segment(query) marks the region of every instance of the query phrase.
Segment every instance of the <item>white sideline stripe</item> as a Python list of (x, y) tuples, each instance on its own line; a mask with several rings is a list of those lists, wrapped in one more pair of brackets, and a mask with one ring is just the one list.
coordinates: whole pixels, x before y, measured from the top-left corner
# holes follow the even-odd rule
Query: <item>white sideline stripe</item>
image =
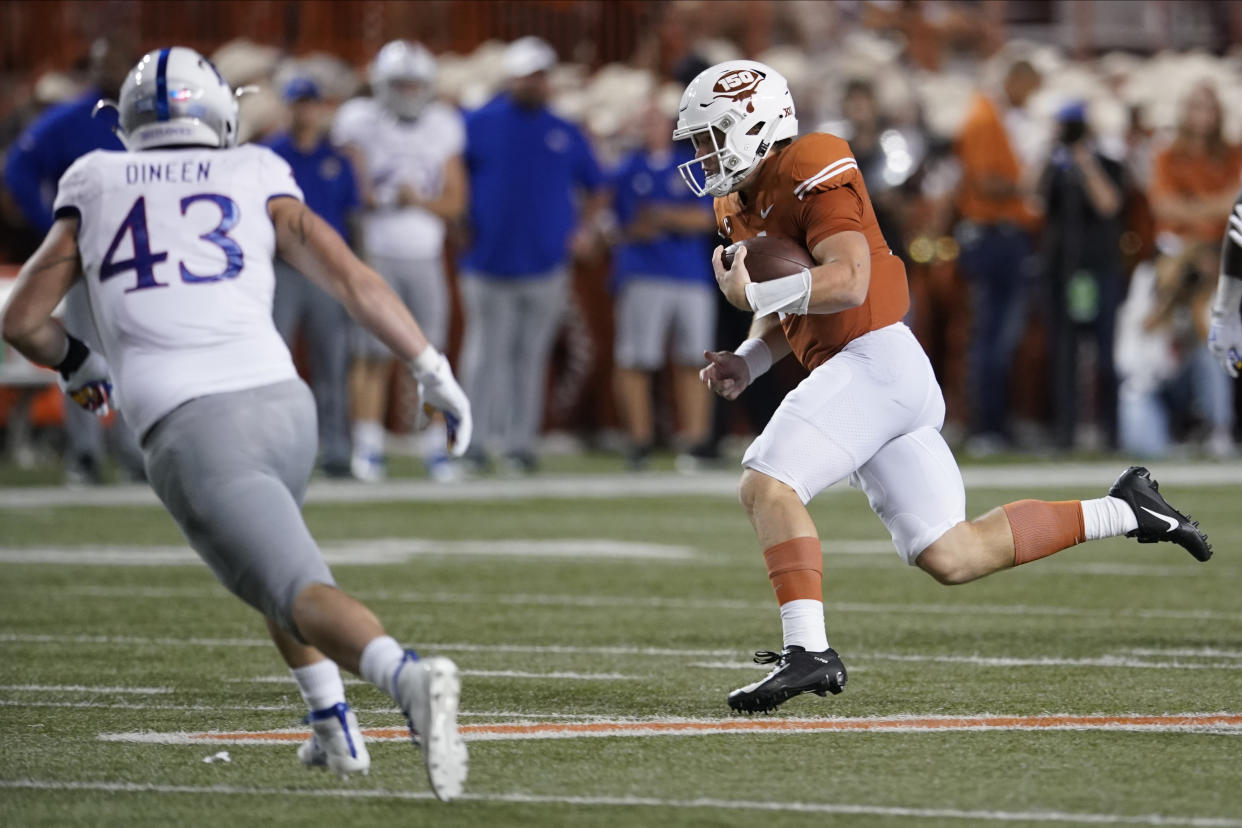
[[(1035, 657), (999, 657), (951, 655), (928, 655), (861, 652), (850, 657), (850, 666), (866, 664), (871, 661), (909, 662), (914, 663), (951, 663), (982, 667), (1093, 667), (1131, 669), (1224, 670), (1242, 670), (1242, 663), (1228, 661), (1211, 663), (1168, 661), (1152, 661), (1113, 656), (1085, 658)], [(753, 662), (737, 661), (712, 661), (708, 662), (694, 662), (689, 666), (713, 669), (745, 669), (756, 670), (760, 667)], [(770, 671), (770, 666), (761, 668)]]
[[(552, 475), (520, 480), (486, 479), (447, 485), (420, 480), (394, 480), (368, 486), (346, 481), (313, 480), (308, 490), (307, 503), (363, 503), (415, 501), (423, 503), (467, 502), (497, 500), (634, 498), (662, 498), (682, 496), (735, 497), (739, 470), (689, 475), (675, 473)], [(962, 470), (967, 489), (1031, 489), (1099, 487), (1104, 492), (1122, 470), (1123, 464), (1111, 462), (1091, 463), (1044, 463), (968, 466)], [(136, 484), (79, 489), (60, 487), (0, 487), (0, 509), (31, 509), (74, 506), (160, 506), (150, 487)], [(1161, 463), (1153, 468), (1154, 475), (1164, 487), (1196, 488), (1242, 484), (1242, 464)], [(828, 490), (836, 494), (849, 490), (843, 483)]]
[[(480, 670), (460, 669), (460, 675), (487, 678), (554, 679), (599, 681), (622, 680), (639, 680), (647, 677), (642, 676), (613, 673), (587, 673), (568, 671), (541, 672), (510, 670)], [(273, 675), (241, 679), (227, 679), (232, 683), (261, 683), (286, 684), (292, 681), (290, 676)], [(369, 683), (359, 679), (347, 678), (343, 680), (346, 685), (363, 685)]]
[[(321, 545), (325, 561), (334, 566), (399, 564), (424, 556), (530, 557), (537, 558), (686, 560), (696, 557), (696, 551), (687, 546), (643, 543), (603, 539), (440, 540), (412, 538), (387, 538), (325, 543)], [(161, 546), (99, 545), (99, 546), (0, 548), (0, 563), (129, 566), (202, 565), (201, 559), (189, 548), (181, 546)]]
[(1226, 650), (1208, 647), (1202, 648), (1129, 648), (1123, 651), (1129, 654), (1145, 656), (1159, 655), (1174, 657), (1242, 659), (1242, 650)]
[[(152, 704), (117, 702), (69, 701), (45, 701), (22, 699), (10, 699), (0, 698), (0, 707), (95, 709), (118, 710), (162, 710), (188, 712), (201, 712), (246, 711), (280, 713), (285, 713), (296, 718), (306, 714), (306, 708), (300, 704), (265, 705), (261, 704), (229, 705), (185, 704)], [(378, 715), (396, 714), (398, 709), (394, 708), (353, 708), (356, 714)]]
[[(643, 596), (604, 596), (512, 593), (507, 594), (395, 592), (384, 590), (363, 590), (354, 593), (359, 599), (408, 603), (489, 603), (507, 605), (586, 607), (633, 607), (698, 610), (767, 610), (773, 607), (772, 600), (710, 599), (678, 599)], [(940, 604), (900, 604), (829, 602), (825, 605), (829, 613), (920, 615), (1001, 615), (1097, 618), (1127, 617), (1153, 619), (1242, 622), (1242, 614), (1202, 610), (1167, 610), (1124, 608), (1079, 608), (1038, 605)], [(118, 587), (84, 585), (50, 588), (46, 590), (49, 594), (110, 598), (206, 598), (234, 600), (220, 588)], [(22, 594), (38, 591), (33, 587)]]
[[(1155, 826), (1178, 826), (1182, 828), (1242, 828), (1242, 820), (1228, 817), (1205, 817), (1152, 814), (1132, 815), (1088, 812), (975, 810), (951, 808), (918, 808), (865, 804), (716, 799), (712, 798), (678, 799), (626, 796), (562, 796), (496, 792), (462, 794), (460, 800), (490, 803), (611, 807), (673, 808), (691, 810), (736, 810), (762, 812), (871, 816), (916, 819), (950, 819), (992, 822), (1032, 822)], [(0, 779), (0, 788), (57, 791), (93, 791), (111, 793), (183, 794), (237, 796), (259, 796), (430, 801), (435, 797), (429, 792), (350, 788), (266, 788), (220, 785), (200, 786), (100, 781), (87, 782), (27, 779)]]
[[(1094, 658), (1018, 657), (991, 657), (975, 655), (866, 653), (861, 652), (852, 658), (860, 662), (879, 660), (919, 662), (948, 662), (987, 667), (1026, 666), (1087, 666), (1138, 669), (1163, 669), (1242, 670), (1242, 663), (1231, 661), (1206, 664), (1174, 661), (1162, 662), (1131, 659), (1112, 655)], [(419, 643), (414, 644), (416, 649), (432, 652), (462, 652), (582, 655), (610, 655), (666, 658), (679, 657), (725, 659), (738, 656), (735, 649), (662, 648), (631, 645), (580, 646), (576, 645), (545, 645), (504, 643), (488, 644), (457, 642)], [(251, 647), (271, 647), (271, 640), (255, 639), (148, 638), (132, 636), (60, 636), (37, 634), (0, 633), (0, 643), (74, 643), (137, 646), (141, 645)], [(698, 666), (729, 667), (755, 666), (746, 662), (703, 662)]]
[[(305, 708), (297, 703), (274, 705), (251, 704), (239, 705), (175, 704), (151, 704), (116, 702), (112, 703), (83, 701), (38, 701), (0, 698), (0, 707), (98, 709), (125, 710), (164, 710), (184, 712), (209, 712), (244, 711), (284, 713), (294, 717), (305, 715)], [(465, 718), (483, 718), (496, 720), (511, 719), (526, 719), (598, 722), (605, 721), (643, 721), (635, 717), (604, 716), (597, 714), (554, 714), (505, 711), (459, 711), (458, 716)], [(399, 716), (397, 707), (362, 708), (350, 707), (359, 716)], [(287, 681), (292, 685), (292, 678)]]
[(174, 690), (169, 687), (101, 686), (73, 685), (43, 685), (28, 684), (24, 685), (0, 685), (0, 691), (31, 692), (70, 692), (151, 695), (171, 694)]

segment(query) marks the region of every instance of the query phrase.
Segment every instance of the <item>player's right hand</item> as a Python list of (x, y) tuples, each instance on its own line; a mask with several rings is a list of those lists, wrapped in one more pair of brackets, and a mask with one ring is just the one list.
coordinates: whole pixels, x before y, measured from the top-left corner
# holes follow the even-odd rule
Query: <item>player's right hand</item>
[(113, 395), (109, 367), (103, 356), (93, 350), (77, 369), (66, 377), (62, 376), (58, 378), (58, 383), (63, 392), (81, 407), (101, 417), (105, 416), (110, 412), (109, 403)]
[(472, 435), (472, 417), (470, 403), (463, 390), (456, 380), (446, 357), (436, 352), (432, 366), (423, 371), (413, 370), (418, 387), (419, 397), (424, 409), (418, 418), (417, 427), (421, 427), (427, 423), (426, 409), (430, 408), (442, 412), (448, 426), (451, 455), (461, 457), (469, 446)]
[(1236, 310), (1232, 312), (1213, 309), (1208, 341), (1208, 347), (1230, 377), (1237, 378), (1242, 370), (1242, 318)]
[(728, 400), (735, 400), (749, 385), (751, 380), (749, 367), (743, 358), (730, 351), (704, 351), (704, 357), (710, 361), (699, 373), (701, 380), (716, 394)]

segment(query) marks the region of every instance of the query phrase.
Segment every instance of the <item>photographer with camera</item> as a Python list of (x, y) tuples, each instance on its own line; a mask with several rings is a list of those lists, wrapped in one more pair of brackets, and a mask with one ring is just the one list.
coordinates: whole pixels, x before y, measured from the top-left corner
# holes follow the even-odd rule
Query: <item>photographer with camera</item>
[[(1074, 102), (1058, 111), (1058, 142), (1043, 173), (1039, 191), (1045, 203), (1046, 220), (1042, 239), (1041, 274), (1048, 359), (1049, 394), (1053, 412), (1053, 439), (1058, 449), (1074, 449), (1080, 411), (1087, 411), (1105, 446), (1116, 443), (1116, 377), (1112, 355), (1116, 309), (1121, 298), (1123, 271), (1119, 244), (1123, 228), (1122, 209), (1126, 184), (1123, 165), (1101, 154), (1091, 133), (1084, 103)], [(1090, 387), (1079, 379), (1082, 367), (1089, 373)], [(1081, 401), (1079, 391), (1086, 386), (1094, 389)]]

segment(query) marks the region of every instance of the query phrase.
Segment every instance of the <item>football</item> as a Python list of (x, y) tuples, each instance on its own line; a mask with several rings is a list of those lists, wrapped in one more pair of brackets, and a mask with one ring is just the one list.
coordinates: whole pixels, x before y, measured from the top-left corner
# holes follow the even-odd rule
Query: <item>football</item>
[(817, 264), (808, 251), (799, 244), (789, 239), (773, 236), (759, 236), (727, 246), (722, 254), (722, 265), (731, 269), (736, 248), (743, 245), (747, 249), (745, 264), (751, 280), (755, 282), (763, 282), (794, 274), (805, 268), (812, 268)]

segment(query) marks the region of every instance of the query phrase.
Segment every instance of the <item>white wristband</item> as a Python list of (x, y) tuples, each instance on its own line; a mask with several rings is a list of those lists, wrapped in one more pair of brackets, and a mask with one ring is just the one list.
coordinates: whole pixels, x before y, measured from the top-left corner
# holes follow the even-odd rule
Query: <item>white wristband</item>
[(745, 290), (747, 299), (753, 311), (760, 316), (776, 312), (791, 314), (805, 315), (808, 310), (811, 291), (812, 279), (809, 269), (803, 268), (800, 272), (784, 277), (760, 283), (752, 282), (747, 285)]
[(750, 338), (741, 343), (733, 353), (744, 360), (748, 368), (750, 382), (753, 383), (755, 379), (768, 371), (772, 364), (772, 355), (770, 349), (762, 338)]
[(1242, 303), (1242, 279), (1222, 273), (1219, 278), (1217, 289), (1212, 306), (1213, 315), (1220, 315), (1237, 314)]
[(440, 354), (432, 345), (428, 344), (425, 349), (407, 363), (409, 369), (416, 378), (431, 372), (438, 366), (440, 358)]

